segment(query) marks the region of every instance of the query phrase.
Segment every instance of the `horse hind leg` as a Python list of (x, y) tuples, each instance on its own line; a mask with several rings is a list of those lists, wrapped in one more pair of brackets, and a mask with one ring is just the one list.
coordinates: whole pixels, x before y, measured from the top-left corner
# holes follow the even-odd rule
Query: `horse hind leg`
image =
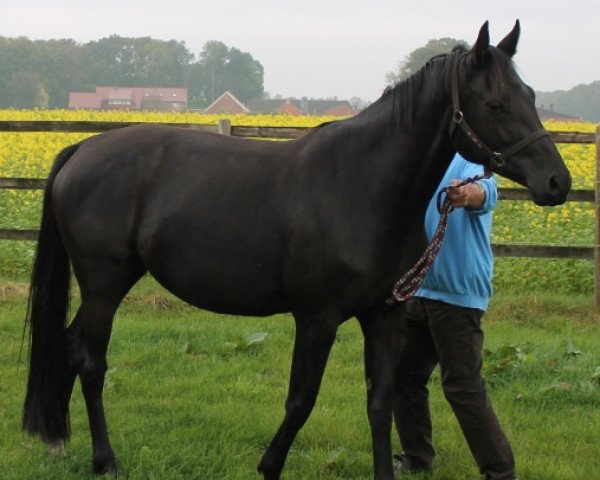
[(106, 355), (111, 333), (114, 315), (119, 304), (126, 293), (137, 281), (144, 272), (141, 268), (123, 270), (123, 265), (110, 270), (104, 263), (101, 273), (89, 270), (91, 281), (80, 280), (82, 302), (75, 320), (70, 328), (69, 337), (71, 353), (70, 357), (75, 366), (75, 370), (79, 376), (88, 416), (92, 440), (93, 458), (93, 471), (98, 474), (117, 475), (117, 462), (109, 438), (103, 402), (103, 389), (107, 364)]
[(105, 375), (107, 368), (106, 353), (112, 327), (112, 321), (117, 305), (108, 303), (100, 299), (92, 298), (83, 299), (80, 310), (82, 321), (81, 329), (79, 358), (81, 363), (79, 373), (80, 380), (89, 420), (93, 451), (93, 467), (95, 473), (106, 474), (116, 474), (117, 469), (116, 460), (109, 439), (102, 397)]
[[(62, 389), (62, 393), (64, 400), (65, 415), (68, 418), (69, 405), (74, 385), (78, 372), (78, 358), (80, 327), (80, 316), (78, 312), (66, 331), (66, 337), (68, 353), (67, 357), (68, 361), (67, 367), (64, 373), (64, 381)], [(57, 439), (47, 443), (49, 453), (54, 456), (61, 457), (66, 457), (67, 455), (65, 444), (65, 439)]]

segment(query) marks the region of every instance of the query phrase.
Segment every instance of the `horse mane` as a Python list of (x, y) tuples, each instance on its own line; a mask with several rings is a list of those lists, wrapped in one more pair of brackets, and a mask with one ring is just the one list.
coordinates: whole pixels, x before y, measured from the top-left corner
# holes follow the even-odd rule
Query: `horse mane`
[[(416, 116), (415, 101), (418, 92), (424, 93), (430, 100), (442, 95), (449, 95), (450, 76), (452, 69), (453, 56), (467, 54), (467, 48), (461, 43), (453, 48), (451, 52), (433, 56), (426, 64), (411, 76), (385, 88), (381, 96), (373, 105), (366, 109), (362, 113), (379, 105), (388, 105), (391, 99), (392, 108), (391, 115), (393, 124), (399, 126), (412, 124)], [(506, 72), (510, 70), (516, 71), (511, 58), (492, 46), (488, 51), (488, 57), (490, 69), (490, 83), (487, 88), (496, 89), (502, 84), (506, 77)]]
[[(313, 128), (313, 130), (318, 130), (329, 125), (351, 125), (356, 126), (372, 117), (377, 111), (387, 111), (391, 102), (391, 117), (390, 122), (393, 127), (398, 128), (411, 125), (416, 117), (416, 111), (415, 100), (419, 92), (424, 93), (430, 100), (439, 96), (450, 95), (450, 79), (454, 55), (462, 55), (468, 52), (467, 48), (461, 44), (457, 44), (450, 52), (436, 55), (429, 59), (423, 67), (407, 78), (386, 87), (378, 100), (358, 114), (345, 120), (325, 122)], [(511, 59), (506, 55), (496, 48), (492, 47), (488, 51), (490, 74), (488, 88), (493, 89), (498, 89), (505, 79), (507, 70), (517, 71)]]
[[(371, 116), (372, 113), (381, 109), (388, 109), (391, 102), (391, 124), (398, 128), (412, 124), (416, 115), (415, 100), (419, 92), (424, 93), (430, 98), (446, 94), (449, 88), (453, 54), (445, 53), (433, 57), (421, 68), (411, 76), (386, 87), (380, 98), (367, 108), (354, 117), (358, 121), (363, 117)], [(459, 45), (453, 51), (461, 48), (465, 50), (463, 46)]]

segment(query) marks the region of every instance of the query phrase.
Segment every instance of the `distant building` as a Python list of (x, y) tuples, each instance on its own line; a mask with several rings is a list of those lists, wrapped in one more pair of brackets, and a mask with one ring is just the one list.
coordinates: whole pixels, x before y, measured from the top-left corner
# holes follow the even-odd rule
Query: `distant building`
[(560, 121), (572, 121), (579, 122), (584, 121), (582, 118), (573, 116), (566, 114), (554, 111), (553, 106), (549, 109), (543, 108), (546, 106), (541, 104), (541, 107), (536, 107), (540, 120), (545, 121), (551, 120)]
[(286, 113), (294, 115), (321, 115), (350, 116), (355, 115), (359, 111), (350, 107), (349, 101), (345, 100), (310, 100), (305, 97), (301, 99), (258, 99), (250, 101), (247, 105), (248, 109), (253, 113), (273, 114), (276, 113)]
[(253, 114), (284, 114), (296, 116), (301, 115), (318, 115), (351, 116), (358, 113), (358, 110), (351, 108), (348, 101), (340, 100), (308, 100), (305, 96), (301, 100), (293, 99), (258, 99), (250, 101), (245, 106), (231, 91), (226, 91), (202, 112), (209, 114), (236, 114), (240, 113)]
[(250, 113), (247, 107), (229, 91), (226, 91), (221, 95), (210, 105), (204, 110), (204, 113), (211, 114), (239, 114)]
[(276, 108), (275, 113), (297, 116), (303, 115), (304, 113), (301, 108), (292, 103), (289, 99), (282, 103)]
[(187, 109), (187, 89), (183, 88), (133, 87), (97, 87), (95, 92), (70, 92), (68, 108), (73, 109), (123, 110), (186, 111)]
[(359, 110), (353, 108), (348, 105), (340, 105), (330, 109), (326, 111), (325, 115), (338, 116), (352, 116), (357, 114)]
[[(187, 98), (187, 89), (183, 88), (118, 87), (96, 87), (95, 92), (70, 92), (68, 109), (121, 110), (185, 111), (188, 107)], [(246, 106), (231, 91), (226, 91), (202, 112), (209, 114), (271, 114), (351, 116), (357, 114), (358, 110), (351, 108), (349, 102), (345, 100), (310, 100), (305, 97), (301, 99), (259, 99), (250, 101)]]

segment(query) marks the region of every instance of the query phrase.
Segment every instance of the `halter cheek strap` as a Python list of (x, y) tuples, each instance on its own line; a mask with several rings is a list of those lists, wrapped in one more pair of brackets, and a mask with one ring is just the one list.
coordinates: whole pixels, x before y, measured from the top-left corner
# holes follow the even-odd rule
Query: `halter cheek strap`
[(448, 134), (453, 141), (458, 126), (470, 140), (488, 160), (488, 164), (485, 165), (486, 169), (492, 169), (501, 167), (507, 159), (513, 156), (525, 148), (532, 143), (545, 136), (549, 135), (548, 131), (542, 128), (532, 132), (522, 139), (501, 152), (495, 151), (490, 148), (480, 139), (467, 122), (461, 109), (458, 86), (458, 66), (460, 59), (467, 55), (468, 53), (454, 54), (453, 59), (451, 77), (451, 84), (452, 106), (453, 112)]

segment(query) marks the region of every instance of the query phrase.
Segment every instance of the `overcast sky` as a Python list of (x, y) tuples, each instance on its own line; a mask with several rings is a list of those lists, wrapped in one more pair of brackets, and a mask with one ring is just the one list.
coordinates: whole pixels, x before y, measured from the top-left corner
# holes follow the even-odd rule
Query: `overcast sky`
[(524, 80), (537, 90), (569, 89), (576, 85), (600, 80), (600, 59), (597, 53), (600, 42), (600, 0), (505, 0), (501, 1), (469, 0), (301, 0), (290, 2), (278, 0), (64, 0), (53, 2), (46, 0), (29, 0), (21, 2), (2, 0), (0, 36), (11, 37), (24, 36), (33, 39), (71, 38), (81, 43), (115, 34), (132, 37), (149, 36), (156, 39), (184, 41), (189, 50), (198, 55), (207, 40), (216, 40), (249, 53), (264, 66), (264, 88), (273, 96), (279, 94), (285, 97), (337, 97), (344, 100), (354, 96), (367, 100), (378, 99), (386, 83), (384, 76), (411, 52), (433, 38), (451, 37), (473, 43), (483, 22), (489, 20), (492, 43), (497, 43), (509, 32), (517, 18), (521, 20), (522, 32), (516, 62)]

